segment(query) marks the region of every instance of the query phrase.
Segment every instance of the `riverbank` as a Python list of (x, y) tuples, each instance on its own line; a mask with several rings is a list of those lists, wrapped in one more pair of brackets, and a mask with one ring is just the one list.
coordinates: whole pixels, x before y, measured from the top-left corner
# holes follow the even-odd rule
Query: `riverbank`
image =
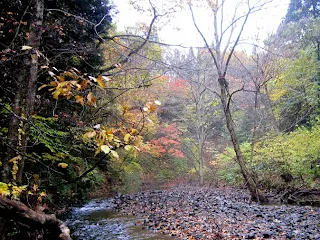
[(320, 240), (320, 208), (280, 205), (260, 205), (250, 202), (250, 197), (247, 191), (243, 190), (228, 188), (216, 189), (189, 187), (178, 187), (168, 190), (159, 190), (143, 192), (135, 194), (117, 196), (114, 201), (116, 208), (121, 214), (132, 215), (136, 216), (140, 220), (137, 224), (151, 231), (157, 231), (171, 236), (175, 239), (313, 239)]
[(136, 224), (137, 218), (133, 216), (124, 216), (115, 211), (115, 206), (112, 202), (112, 198), (106, 198), (102, 199), (96, 199), (92, 200), (80, 207), (76, 207), (72, 208), (67, 217), (66, 222), (71, 231), (74, 240), (146, 240), (167, 240), (171, 238), (160, 233), (152, 232), (144, 229)]

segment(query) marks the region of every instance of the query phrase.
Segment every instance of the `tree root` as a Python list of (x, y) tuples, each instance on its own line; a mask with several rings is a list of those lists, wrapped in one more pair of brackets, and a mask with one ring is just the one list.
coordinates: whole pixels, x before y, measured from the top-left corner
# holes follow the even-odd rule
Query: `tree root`
[(316, 206), (320, 206), (320, 190), (314, 189), (302, 189), (295, 190), (297, 189), (291, 189), (283, 194), (280, 201), (289, 204), (308, 205)]
[(35, 229), (46, 229), (51, 230), (57, 239), (66, 240), (71, 240), (69, 228), (65, 224), (64, 222), (56, 218), (55, 214), (48, 215), (43, 213), (39, 213), (31, 209), (24, 204), (19, 201), (13, 200), (8, 199), (0, 196), (0, 214), (1, 218), (9, 220), (13, 220), (20, 224), (29, 226)]

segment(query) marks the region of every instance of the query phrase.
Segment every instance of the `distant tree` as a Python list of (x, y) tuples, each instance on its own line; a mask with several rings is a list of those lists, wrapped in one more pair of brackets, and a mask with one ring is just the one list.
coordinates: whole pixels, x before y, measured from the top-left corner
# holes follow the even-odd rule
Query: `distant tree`
[(187, 84), (185, 87), (188, 89), (188, 98), (184, 101), (186, 101), (181, 124), (188, 130), (184, 134), (184, 149), (187, 157), (192, 163), (199, 176), (199, 180), (200, 186), (204, 184), (205, 163), (206, 145), (205, 144), (209, 137), (213, 135), (214, 123), (214, 117), (218, 111), (219, 107), (219, 103), (210, 88), (211, 79), (216, 73), (211, 71), (210, 64), (211, 66), (210, 58), (206, 52), (200, 51), (195, 54), (193, 49), (191, 47), (187, 56), (179, 59), (175, 58), (171, 60), (172, 64), (178, 65), (174, 72), (178, 79), (182, 77)]
[(302, 19), (315, 18), (316, 18), (320, 17), (320, 2), (317, 0), (291, 0), (289, 4), (289, 5), (285, 19), (285, 23), (294, 22), (296, 22)]
[[(193, 1), (189, 1), (189, 9), (190, 9), (194, 25), (205, 44), (206, 49), (210, 55), (215, 68), (218, 74), (216, 81), (219, 85), (220, 91), (219, 96), (224, 114), (226, 119), (226, 123), (236, 155), (236, 161), (239, 165), (244, 179), (250, 192), (252, 199), (256, 201), (262, 201), (266, 200), (259, 192), (257, 185), (252, 175), (245, 164), (245, 160), (241, 151), (240, 146), (239, 138), (236, 132), (236, 127), (233, 120), (231, 106), (232, 100), (235, 94), (243, 90), (243, 86), (237, 89), (234, 83), (228, 80), (227, 72), (228, 72), (231, 59), (236, 48), (239, 43), (242, 33), (251, 14), (261, 10), (269, 1), (259, 1), (252, 5), (250, 1), (239, 1), (234, 13), (233, 16), (226, 21), (225, 9), (227, 1), (219, 1), (213, 0), (211, 1), (206, 1), (207, 5), (212, 12), (213, 20), (213, 43), (209, 42), (204, 33), (199, 27), (196, 17), (193, 10)], [(242, 7), (245, 8), (244, 12), (239, 16), (238, 10)], [(237, 26), (241, 26), (238, 29)]]

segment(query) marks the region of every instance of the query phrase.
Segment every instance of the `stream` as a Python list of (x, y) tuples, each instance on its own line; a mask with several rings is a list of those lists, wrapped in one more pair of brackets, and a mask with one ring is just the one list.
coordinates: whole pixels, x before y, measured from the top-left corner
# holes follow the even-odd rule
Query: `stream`
[(84, 240), (119, 240), (158, 240), (173, 239), (158, 232), (154, 232), (144, 229), (140, 226), (136, 226), (137, 218), (132, 216), (125, 216), (118, 214), (114, 208), (116, 206), (112, 203), (112, 199), (95, 199), (81, 207), (73, 208), (66, 222), (73, 235), (73, 239)]

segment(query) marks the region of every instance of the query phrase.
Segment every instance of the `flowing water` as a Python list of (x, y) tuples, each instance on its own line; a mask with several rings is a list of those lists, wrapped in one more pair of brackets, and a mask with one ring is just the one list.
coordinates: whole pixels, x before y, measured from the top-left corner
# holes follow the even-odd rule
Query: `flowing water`
[(73, 239), (84, 240), (155, 240), (159, 240), (172, 239), (172, 238), (165, 236), (160, 233), (152, 232), (144, 229), (140, 226), (136, 226), (137, 218), (129, 216), (123, 216), (118, 214), (114, 209), (115, 205), (113, 204), (111, 199), (105, 199), (101, 200), (93, 200), (82, 207), (74, 208), (71, 212), (69, 217), (66, 222), (73, 234)]

